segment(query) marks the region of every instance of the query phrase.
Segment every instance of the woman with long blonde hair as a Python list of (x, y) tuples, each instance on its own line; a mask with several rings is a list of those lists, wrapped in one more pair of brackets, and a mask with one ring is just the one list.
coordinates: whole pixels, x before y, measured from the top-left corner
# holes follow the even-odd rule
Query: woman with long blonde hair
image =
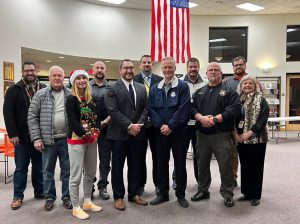
[[(82, 70), (75, 70), (70, 78), (70, 81), (72, 85), (72, 90), (71, 95), (68, 96), (66, 103), (66, 109), (68, 117), (69, 126), (68, 139), (68, 149), (70, 161), (70, 178), (69, 185), (70, 195), (73, 206), (73, 215), (79, 219), (86, 219), (90, 216), (83, 210), (96, 211), (101, 211), (103, 208), (91, 202), (91, 196), (93, 181), (96, 174), (97, 162), (97, 139), (100, 133), (99, 128), (100, 117), (97, 117), (96, 110), (96, 105), (91, 94), (91, 89), (89, 85), (89, 77), (86, 71)], [(79, 186), (81, 182), (82, 176), (83, 174), (83, 181), (84, 201), (82, 207), (80, 207), (79, 198)]]

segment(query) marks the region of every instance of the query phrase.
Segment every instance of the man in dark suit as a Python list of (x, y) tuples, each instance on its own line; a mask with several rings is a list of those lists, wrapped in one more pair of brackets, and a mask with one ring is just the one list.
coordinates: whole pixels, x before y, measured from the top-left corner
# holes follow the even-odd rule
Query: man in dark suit
[[(155, 187), (156, 194), (158, 194), (159, 188), (158, 188), (157, 159), (157, 146), (154, 139), (155, 134), (155, 130), (150, 121), (149, 118), (145, 125), (146, 131), (146, 137), (142, 151), (142, 157), (140, 166), (140, 170), (139, 189), (141, 195), (144, 191), (144, 187), (146, 183), (147, 177), (146, 156), (148, 144), (148, 140), (150, 145), (150, 149), (152, 153), (152, 176)], [(144, 85), (146, 89), (148, 95), (150, 90), (152, 86), (160, 82), (164, 78), (152, 73), (152, 61), (150, 55), (143, 55), (140, 60), (140, 66), (141, 72), (135, 76), (134, 76), (133, 80), (140, 83)]]
[(125, 160), (127, 156), (128, 176), (128, 200), (139, 205), (147, 205), (148, 203), (139, 194), (139, 174), (141, 154), (141, 149), (145, 140), (146, 135), (143, 126), (148, 117), (147, 98), (147, 94), (144, 85), (133, 81), (134, 71), (134, 66), (132, 60), (126, 59), (121, 62), (119, 70), (121, 77), (122, 78), (107, 87), (107, 91), (105, 97), (105, 103), (108, 113), (111, 117), (111, 122), (108, 127), (107, 134), (108, 139), (112, 140), (112, 172), (111, 170), (114, 205), (117, 210), (125, 210), (124, 196), (125, 192), (123, 177), (123, 169)]

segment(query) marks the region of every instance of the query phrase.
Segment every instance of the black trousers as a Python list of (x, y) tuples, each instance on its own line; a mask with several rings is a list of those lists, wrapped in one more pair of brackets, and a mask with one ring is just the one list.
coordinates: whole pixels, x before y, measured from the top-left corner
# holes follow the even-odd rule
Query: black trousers
[(98, 188), (98, 190), (105, 188), (106, 188), (109, 183), (108, 180), (108, 176), (111, 169), (110, 162), (111, 164), (111, 160), (112, 146), (111, 141), (106, 138), (107, 137), (103, 135), (98, 138), (98, 146), (99, 166), (99, 180), (97, 184)]
[(140, 167), (140, 173), (139, 186), (143, 188), (146, 183), (147, 179), (147, 172), (146, 157), (148, 145), (148, 140), (149, 142), (150, 148), (152, 155), (152, 176), (153, 182), (155, 186), (158, 186), (158, 180), (157, 161), (157, 147), (155, 139), (155, 128), (152, 126), (148, 128), (146, 128), (146, 133), (147, 137), (144, 142), (143, 144), (141, 160), (139, 161), (141, 162)]
[(123, 175), (123, 170), (126, 157), (127, 158), (128, 174), (127, 172), (128, 186), (128, 198), (131, 198), (138, 194), (139, 190), (139, 173), (140, 165), (139, 161), (141, 158), (141, 149), (143, 146), (143, 141), (139, 141), (134, 138), (135, 137), (131, 137), (127, 140), (121, 141), (115, 141), (117, 140), (112, 141), (112, 166), (111, 175), (113, 194), (114, 199), (124, 199), (125, 191)]
[(263, 179), (264, 165), (266, 147), (266, 143), (252, 144), (242, 144), (238, 143), (238, 151), (240, 160), (241, 168), (241, 193), (247, 197), (253, 199), (261, 199)]
[(171, 149), (173, 154), (174, 160), (174, 165), (176, 168), (176, 173), (175, 171), (177, 185), (176, 190), (176, 197), (184, 197), (187, 183), (186, 160), (186, 156), (189, 145), (188, 129), (182, 130), (176, 130), (172, 132), (169, 136), (166, 136), (161, 133), (159, 129), (156, 129), (156, 134), (155, 136), (156, 142), (159, 146), (159, 149), (157, 150), (158, 168), (158, 183), (160, 191), (160, 195), (164, 196), (168, 196), (169, 188), (169, 169), (170, 151)]

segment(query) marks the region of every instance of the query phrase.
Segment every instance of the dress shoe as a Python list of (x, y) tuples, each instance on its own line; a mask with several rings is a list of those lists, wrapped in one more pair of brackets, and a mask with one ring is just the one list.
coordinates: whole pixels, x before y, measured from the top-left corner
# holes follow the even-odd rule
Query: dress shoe
[(52, 200), (46, 200), (46, 202), (44, 206), (45, 211), (51, 211), (54, 207), (54, 201)]
[(233, 198), (224, 198), (224, 205), (227, 207), (233, 207), (234, 205), (234, 203)]
[(20, 208), (22, 206), (23, 200), (21, 199), (13, 199), (12, 203), (11, 204), (11, 208), (12, 210), (16, 210)]
[(125, 209), (125, 204), (123, 199), (116, 199), (114, 202), (114, 206), (117, 210), (124, 211)]
[(251, 206), (256, 206), (260, 204), (260, 200), (258, 199), (252, 199), (251, 202)]
[(148, 202), (144, 200), (141, 196), (137, 195), (134, 196), (134, 197), (127, 199), (131, 202), (133, 202), (137, 204), (137, 205), (141, 205), (145, 206), (148, 205)]
[(102, 200), (106, 200), (110, 199), (110, 197), (109, 193), (108, 193), (106, 188), (103, 188), (99, 190), (99, 196)]
[(240, 197), (236, 200), (239, 201), (248, 201), (252, 199), (244, 195)]
[(187, 208), (189, 205), (188, 201), (184, 198), (186, 197), (178, 197), (177, 200), (181, 207), (183, 208)]
[(191, 201), (199, 201), (205, 199), (209, 199), (210, 195), (210, 192), (207, 192), (197, 191), (197, 193), (191, 197)]
[(167, 196), (162, 196), (160, 195), (158, 196), (151, 201), (150, 200), (150, 205), (157, 205), (167, 201), (169, 201), (169, 197)]
[(70, 199), (71, 198), (66, 198), (64, 199), (63, 200), (63, 206), (67, 209), (72, 209), (73, 208), (72, 203)]
[(44, 193), (42, 192), (37, 192), (39, 193), (34, 193), (34, 198), (37, 199), (44, 199), (45, 197)]

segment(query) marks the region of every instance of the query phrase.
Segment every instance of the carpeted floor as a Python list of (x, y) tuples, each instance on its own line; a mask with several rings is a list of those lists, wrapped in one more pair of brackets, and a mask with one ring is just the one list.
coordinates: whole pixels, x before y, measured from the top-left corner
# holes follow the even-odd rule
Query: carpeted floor
[[(217, 162), (213, 159), (211, 163), (212, 181), (210, 190), (211, 194), (211, 199), (198, 202), (191, 202), (190, 198), (196, 191), (196, 184), (193, 171), (192, 160), (187, 159), (188, 181), (186, 195), (190, 205), (187, 209), (179, 207), (173, 190), (170, 190), (170, 201), (157, 206), (147, 206), (143, 207), (130, 203), (126, 200), (126, 210), (122, 212), (113, 208), (113, 200), (103, 201), (98, 198), (96, 192), (94, 202), (103, 205), (103, 211), (99, 213), (91, 213), (90, 219), (83, 221), (79, 220), (71, 216), (71, 211), (63, 208), (60, 199), (60, 194), (59, 167), (57, 167), (56, 178), (57, 192), (58, 198), (55, 203), (55, 207), (50, 213), (43, 210), (44, 201), (33, 199), (33, 190), (30, 180), (30, 174), (28, 180), (28, 186), (25, 192), (25, 197), (23, 206), (18, 211), (12, 211), (10, 207), (13, 191), (13, 187), (12, 183), (4, 184), (4, 164), (0, 163), (0, 223), (11, 224), (24, 224), (28, 223), (35, 224), (46, 223), (61, 224), (75, 223), (128, 224), (154, 224), (205, 223), (256, 224), (295, 224), (300, 223), (300, 141), (297, 137), (298, 132), (288, 132), (288, 139), (279, 139), (278, 144), (273, 140), (268, 143), (265, 165), (265, 170), (263, 190), (263, 194), (260, 205), (256, 207), (252, 207), (249, 202), (237, 202), (236, 200), (240, 195), (240, 187), (235, 188), (235, 206), (231, 208), (226, 208), (219, 193), (220, 180), (218, 170)], [(151, 175), (146, 185), (144, 197), (149, 201), (155, 197)], [(148, 172), (150, 175), (151, 167), (150, 152), (149, 150), (147, 159), (149, 166)], [(10, 160), (10, 172), (12, 172), (14, 167), (13, 160)], [(172, 161), (170, 163), (170, 172), (172, 172), (173, 168)], [(111, 194), (111, 185), (109, 185), (108, 189)], [(126, 178), (125, 171), (124, 178)]]

